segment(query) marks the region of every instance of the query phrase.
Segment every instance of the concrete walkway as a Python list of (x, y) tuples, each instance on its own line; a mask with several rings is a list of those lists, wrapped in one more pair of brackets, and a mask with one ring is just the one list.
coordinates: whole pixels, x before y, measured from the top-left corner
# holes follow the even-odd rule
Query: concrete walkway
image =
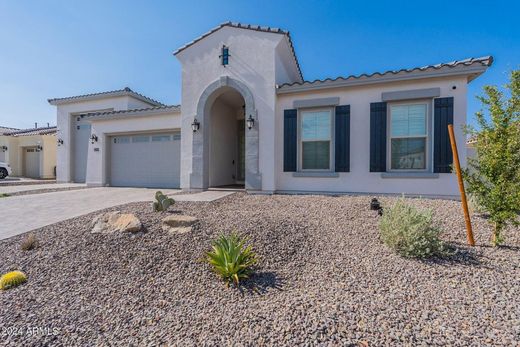
[(57, 189), (68, 188), (83, 187), (87, 186), (85, 184), (77, 183), (51, 183), (47, 184), (34, 184), (26, 185), (4, 186), (0, 186), (0, 194), (5, 193), (9, 194), (28, 191), (34, 190)]
[[(133, 202), (154, 200), (154, 194), (158, 189), (104, 187), (102, 188), (95, 188), (35, 194), (0, 198), (0, 240), (65, 220), (114, 206)], [(231, 192), (208, 192), (192, 194), (180, 194), (172, 196), (178, 201), (213, 201), (233, 193)], [(168, 195), (177, 193), (181, 190), (163, 189), (163, 193)]]

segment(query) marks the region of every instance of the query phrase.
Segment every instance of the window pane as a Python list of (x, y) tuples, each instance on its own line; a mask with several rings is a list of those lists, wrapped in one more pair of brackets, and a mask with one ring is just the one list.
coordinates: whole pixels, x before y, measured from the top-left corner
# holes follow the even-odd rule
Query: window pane
[(426, 164), (425, 160), (426, 156), (426, 138), (406, 138), (401, 139), (391, 139), (391, 169), (426, 169)]
[(170, 141), (171, 137), (168, 135), (155, 135), (153, 136), (152, 137), (152, 142), (165, 142)]
[(302, 142), (302, 169), (309, 169), (324, 170), (329, 169), (330, 159), (330, 141), (314, 141), (310, 142)]
[(424, 104), (420, 104), (416, 105), (411, 105), (391, 106), (391, 118), (392, 136), (403, 136), (426, 135), (426, 112), (427, 106)]
[(319, 111), (315, 112), (302, 112), (302, 123), (301, 140), (329, 140), (331, 133), (331, 117), (329, 111)]
[(132, 139), (132, 143), (147, 142), (149, 142), (150, 138), (149, 136), (133, 136)]
[(115, 137), (114, 139), (114, 143), (128, 143), (130, 142), (130, 138), (128, 137)]

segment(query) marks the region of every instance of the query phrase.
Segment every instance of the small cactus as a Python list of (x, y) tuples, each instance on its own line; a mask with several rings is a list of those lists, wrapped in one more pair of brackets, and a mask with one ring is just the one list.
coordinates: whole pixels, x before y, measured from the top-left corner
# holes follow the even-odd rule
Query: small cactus
[(155, 195), (156, 202), (153, 203), (153, 209), (155, 212), (166, 211), (169, 207), (175, 203), (175, 200), (164, 195), (161, 191), (157, 191)]
[(5, 274), (0, 277), (0, 290), (5, 290), (16, 287), (17, 286), (27, 281), (27, 277), (23, 272), (19, 271), (12, 271)]

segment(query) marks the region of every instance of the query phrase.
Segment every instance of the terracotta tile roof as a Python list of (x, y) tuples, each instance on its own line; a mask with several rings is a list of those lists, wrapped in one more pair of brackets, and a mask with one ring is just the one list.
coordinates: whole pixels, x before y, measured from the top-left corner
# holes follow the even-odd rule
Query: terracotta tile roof
[(429, 71), (434, 71), (446, 67), (451, 68), (476, 65), (488, 67), (492, 65), (493, 61), (493, 56), (485, 56), (478, 58), (470, 58), (462, 60), (449, 62), (450, 63), (443, 63), (407, 69), (394, 70), (390, 70), (383, 72), (376, 72), (369, 74), (352, 75), (346, 76), (341, 76), (334, 78), (318, 79), (311, 81), (307, 81), (290, 83), (286, 83), (278, 86), (278, 90), (295, 86), (313, 86), (333, 82), (337, 82), (372, 78), (373, 77), (381, 77), (389, 75), (406, 74), (414, 72)]
[(4, 133), (4, 135), (17, 137), (22, 136), (43, 135), (52, 135), (56, 133), (57, 129), (56, 125), (51, 127), (32, 128), (26, 129), (21, 129), (9, 132)]
[(91, 113), (84, 115), (87, 117), (94, 117), (98, 118), (105, 117), (117, 116), (121, 115), (121, 116), (138, 114), (145, 113), (156, 113), (162, 111), (180, 111), (181, 108), (180, 105), (165, 105), (161, 106), (148, 108), (133, 109), (127, 110), (110, 111)]
[(11, 131), (20, 130), (16, 128), (15, 128), (0, 126), (0, 135), (2, 135), (8, 132), (13, 132)]
[(83, 101), (101, 98), (119, 96), (130, 96), (148, 103), (154, 106), (165, 106), (165, 105), (155, 100), (138, 93), (127, 87), (123, 89), (103, 92), (73, 96), (69, 97), (48, 99), (48, 102), (53, 105), (78, 101)]
[(200, 36), (196, 38), (188, 43), (177, 49), (173, 54), (176, 55), (191, 46), (208, 36), (224, 27), (230, 27), (270, 33), (282, 34), (286, 36), (296, 65), (298, 70), (299, 77), (303, 82), (303, 76), (300, 65), (298, 61), (289, 31), (284, 30), (279, 28), (276, 28), (238, 23), (229, 21), (223, 23)]

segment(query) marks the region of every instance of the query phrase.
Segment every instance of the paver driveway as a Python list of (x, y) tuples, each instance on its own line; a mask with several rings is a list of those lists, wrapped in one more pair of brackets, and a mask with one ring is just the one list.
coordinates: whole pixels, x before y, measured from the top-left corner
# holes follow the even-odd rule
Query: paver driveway
[[(0, 240), (54, 223), (117, 205), (140, 201), (152, 201), (157, 189), (104, 187), (77, 190), (56, 192), (0, 198)], [(208, 191), (202, 193), (182, 195), (175, 195), (175, 199), (179, 201), (212, 201), (231, 194), (231, 192), (220, 192)], [(168, 189), (162, 189), (166, 195), (176, 193), (180, 190)]]

